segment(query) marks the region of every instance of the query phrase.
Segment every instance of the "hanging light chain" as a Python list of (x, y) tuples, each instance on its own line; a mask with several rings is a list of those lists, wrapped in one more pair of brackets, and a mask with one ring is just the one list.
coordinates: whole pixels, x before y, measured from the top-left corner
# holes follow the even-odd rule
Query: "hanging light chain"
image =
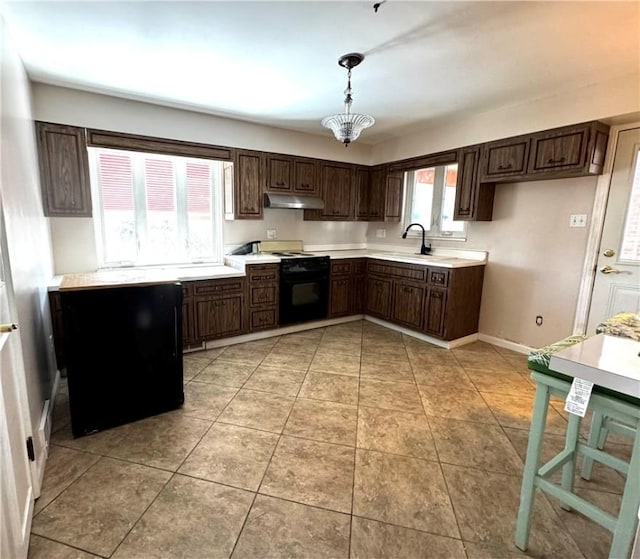
[(351, 105), (353, 100), (352, 96), (351, 81), (351, 67), (348, 67), (348, 80), (347, 87), (344, 92), (346, 97), (345, 98), (345, 113), (350, 114)]

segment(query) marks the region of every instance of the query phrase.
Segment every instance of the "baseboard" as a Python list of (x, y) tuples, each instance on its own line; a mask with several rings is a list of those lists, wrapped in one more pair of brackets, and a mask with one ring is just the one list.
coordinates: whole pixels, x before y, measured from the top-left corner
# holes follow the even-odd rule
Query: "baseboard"
[(282, 327), (275, 329), (238, 336), (205, 342), (203, 348), (188, 350), (191, 351), (196, 351), (204, 349), (211, 349), (273, 337), (339, 324), (356, 321), (365, 318), (364, 315), (351, 315), (351, 316), (332, 319), (328, 319)]
[(38, 498), (40, 495), (48, 453), (51, 435), (54, 405), (59, 386), (61, 376), (59, 370), (56, 370), (51, 394), (48, 400), (45, 400), (37, 430), (34, 434), (34, 444), (36, 459), (32, 467), (34, 498)]
[(478, 340), (478, 334), (474, 334), (453, 340), (446, 341), (429, 336), (377, 318), (365, 314), (364, 319), (371, 322), (378, 324), (387, 328), (435, 345), (444, 349), (452, 349), (472, 342)]
[(514, 342), (504, 339), (480, 333), (479, 336), (479, 340), (500, 347), (519, 353), (528, 354), (533, 348)]

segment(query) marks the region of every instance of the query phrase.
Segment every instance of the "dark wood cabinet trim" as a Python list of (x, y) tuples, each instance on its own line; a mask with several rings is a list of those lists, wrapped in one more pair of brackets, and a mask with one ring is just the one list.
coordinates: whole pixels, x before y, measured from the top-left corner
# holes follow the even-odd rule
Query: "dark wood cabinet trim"
[(89, 146), (137, 151), (173, 155), (231, 161), (234, 153), (232, 148), (192, 142), (124, 133), (92, 129), (87, 129), (87, 145)]
[(458, 158), (458, 154), (457, 150), (452, 150), (433, 154), (420, 156), (392, 162), (387, 164), (390, 171), (398, 171), (402, 172), (426, 168), (436, 166), (456, 163)]

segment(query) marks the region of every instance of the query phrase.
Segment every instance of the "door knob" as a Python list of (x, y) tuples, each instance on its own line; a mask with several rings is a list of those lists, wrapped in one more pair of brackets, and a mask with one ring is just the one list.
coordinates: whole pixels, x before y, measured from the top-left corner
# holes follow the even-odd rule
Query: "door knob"
[(600, 270), (601, 273), (606, 274), (612, 274), (631, 273), (621, 270), (615, 269), (610, 266), (606, 265), (607, 266), (603, 266)]
[(0, 324), (0, 333), (9, 333), (17, 329), (17, 325), (12, 323), (8, 323), (6, 324)]
[(615, 255), (615, 251), (612, 249), (606, 249), (603, 253), (604, 256), (607, 257), (612, 257)]

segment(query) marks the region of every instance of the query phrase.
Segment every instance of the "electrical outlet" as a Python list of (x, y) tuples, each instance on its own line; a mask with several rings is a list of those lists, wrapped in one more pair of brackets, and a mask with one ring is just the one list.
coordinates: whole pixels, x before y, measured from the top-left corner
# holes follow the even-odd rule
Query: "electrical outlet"
[(277, 239), (277, 230), (275, 229), (267, 229), (267, 239), (274, 240), (272, 239)]
[(376, 238), (385, 238), (386, 236), (386, 229), (376, 229)]
[(582, 228), (586, 227), (587, 219), (587, 214), (570, 214), (570, 220), (569, 227), (574, 228)]

